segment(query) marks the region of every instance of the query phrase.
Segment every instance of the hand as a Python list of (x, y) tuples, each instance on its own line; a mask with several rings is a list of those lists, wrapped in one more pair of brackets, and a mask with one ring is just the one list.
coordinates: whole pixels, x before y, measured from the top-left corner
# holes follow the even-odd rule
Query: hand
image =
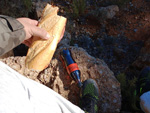
[(59, 43), (62, 38), (63, 38), (65, 30), (65, 27), (64, 27), (62, 32), (58, 43)]
[(49, 39), (50, 37), (50, 36), (44, 29), (37, 27), (38, 21), (27, 18), (19, 18), (17, 19), (24, 27), (24, 31), (25, 29), (26, 35), (25, 40), (23, 42), (25, 45), (30, 46), (32, 42), (32, 37), (34, 36), (39, 37), (43, 39)]

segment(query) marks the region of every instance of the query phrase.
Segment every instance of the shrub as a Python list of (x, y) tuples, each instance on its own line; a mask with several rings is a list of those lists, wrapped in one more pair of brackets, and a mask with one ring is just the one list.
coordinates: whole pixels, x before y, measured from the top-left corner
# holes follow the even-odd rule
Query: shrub
[(122, 110), (128, 110), (135, 111), (139, 111), (141, 110), (137, 107), (137, 103), (139, 100), (139, 98), (136, 94), (136, 85), (137, 79), (135, 76), (133, 79), (129, 80), (127, 79), (125, 74), (123, 73), (119, 74), (118, 74), (116, 78), (117, 78), (121, 85), (122, 102)]
[(32, 6), (32, 4), (31, 0), (23, 0), (23, 2), (28, 11), (30, 11)]
[(76, 18), (83, 14), (86, 8), (86, 1), (84, 0), (73, 0), (72, 4), (73, 16), (75, 18)]

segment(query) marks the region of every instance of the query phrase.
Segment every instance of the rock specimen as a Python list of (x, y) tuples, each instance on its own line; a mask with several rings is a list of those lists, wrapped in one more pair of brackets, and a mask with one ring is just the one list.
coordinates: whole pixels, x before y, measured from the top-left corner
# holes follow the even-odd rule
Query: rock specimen
[[(73, 47), (69, 47), (70, 51), (71, 49), (72, 56), (77, 63), (81, 72), (81, 81), (83, 81), (89, 78), (91, 78), (95, 79), (99, 87), (100, 98), (99, 101), (99, 112), (106, 113), (112, 113), (112, 112), (116, 113), (120, 111), (121, 107), (121, 97), (120, 84), (116, 79), (112, 72), (105, 63), (105, 62), (99, 59), (97, 59), (89, 55), (84, 49), (80, 48)], [(79, 105), (79, 91), (80, 89), (78, 88), (76, 83), (72, 80), (63, 67), (63, 65), (60, 59), (60, 51), (65, 48), (61, 46), (61, 48), (57, 49), (57, 50), (51, 62), (47, 68), (41, 72), (36, 71), (25, 68), (25, 57), (11, 57), (0, 60), (2, 61), (20, 73), (27, 77), (43, 84), (51, 88), (67, 99), (71, 101), (73, 103), (77, 105)]]

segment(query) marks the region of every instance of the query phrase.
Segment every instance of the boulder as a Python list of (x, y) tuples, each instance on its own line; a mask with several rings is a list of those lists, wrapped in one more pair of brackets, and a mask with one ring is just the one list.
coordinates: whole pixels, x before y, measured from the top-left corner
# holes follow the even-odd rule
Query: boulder
[[(106, 113), (110, 113), (114, 112), (115, 113), (119, 113), (121, 108), (121, 97), (120, 84), (115, 77), (112, 71), (111, 71), (103, 60), (97, 59), (89, 55), (84, 49), (75, 47), (68, 46), (67, 48), (71, 49), (72, 56), (77, 63), (81, 72), (81, 81), (83, 81), (89, 78), (95, 79), (99, 87), (100, 98), (99, 101), (99, 112)], [(73, 103), (77, 105), (79, 105), (79, 94), (80, 90), (77, 86), (77, 85), (70, 77), (67, 73), (66, 69), (64, 68), (62, 63), (60, 59), (60, 52), (67, 47), (63, 47), (58, 48), (54, 56), (49, 65), (46, 69), (41, 72), (36, 71), (25, 68), (25, 56), (23, 57), (12, 57), (1, 59), (1, 61), (2, 61), (14, 69), (28, 78), (32, 79), (47, 86), (57, 92), (64, 97)]]

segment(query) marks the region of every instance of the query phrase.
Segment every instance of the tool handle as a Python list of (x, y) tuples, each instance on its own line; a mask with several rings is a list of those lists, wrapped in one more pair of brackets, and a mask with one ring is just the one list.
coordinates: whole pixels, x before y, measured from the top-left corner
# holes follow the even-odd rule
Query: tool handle
[(69, 66), (71, 64), (75, 63), (75, 62), (72, 57), (70, 52), (67, 48), (67, 50), (63, 50), (62, 53), (62, 55), (65, 61), (67, 66)]

